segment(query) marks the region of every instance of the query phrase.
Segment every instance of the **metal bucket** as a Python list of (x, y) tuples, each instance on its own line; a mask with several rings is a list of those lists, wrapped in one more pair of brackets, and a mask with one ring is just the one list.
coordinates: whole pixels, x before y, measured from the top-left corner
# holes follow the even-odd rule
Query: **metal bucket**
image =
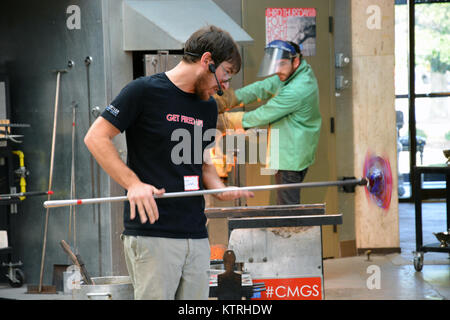
[(87, 285), (83, 284), (78, 288), (74, 288), (72, 291), (74, 301), (75, 300), (134, 300), (134, 290), (129, 276), (112, 276), (108, 277), (97, 277), (91, 278), (96, 285)]

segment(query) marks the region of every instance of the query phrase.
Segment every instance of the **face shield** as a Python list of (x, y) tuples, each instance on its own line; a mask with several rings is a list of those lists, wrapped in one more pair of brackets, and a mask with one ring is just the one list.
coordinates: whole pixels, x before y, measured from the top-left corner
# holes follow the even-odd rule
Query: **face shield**
[(265, 77), (276, 73), (282, 59), (287, 59), (291, 60), (298, 55), (294, 47), (288, 43), (284, 41), (278, 40), (274, 40), (265, 48), (264, 55), (257, 77)]

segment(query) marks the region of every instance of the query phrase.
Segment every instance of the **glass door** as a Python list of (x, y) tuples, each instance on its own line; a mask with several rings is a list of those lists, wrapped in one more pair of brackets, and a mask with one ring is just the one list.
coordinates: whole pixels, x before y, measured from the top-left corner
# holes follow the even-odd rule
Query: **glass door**
[[(399, 197), (405, 199), (411, 199), (411, 189), (410, 174), (413, 165), (424, 166), (443, 164), (448, 160), (444, 155), (443, 150), (450, 149), (450, 3), (446, 1), (416, 1), (413, 7), (415, 17), (413, 23), (409, 22), (410, 8), (405, 1), (396, 1), (395, 11), (396, 17), (396, 68), (395, 73), (398, 144)], [(445, 177), (441, 175), (429, 175), (423, 177), (423, 188), (428, 190), (429, 197), (438, 197), (445, 186)], [(414, 43), (413, 47), (414, 67), (410, 69), (411, 54), (409, 39), (410, 28), (414, 28)], [(414, 147), (416, 155), (413, 160), (410, 154), (412, 148), (410, 141), (411, 125), (415, 131), (416, 142)], [(414, 71), (414, 85), (409, 84), (410, 70)], [(411, 111), (415, 117), (410, 125)]]

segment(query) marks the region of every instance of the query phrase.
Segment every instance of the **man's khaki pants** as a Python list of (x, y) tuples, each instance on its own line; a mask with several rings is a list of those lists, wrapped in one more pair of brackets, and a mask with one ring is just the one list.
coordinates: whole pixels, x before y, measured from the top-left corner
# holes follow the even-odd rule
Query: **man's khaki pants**
[(135, 299), (155, 300), (159, 299), (168, 300), (206, 300), (209, 295), (209, 277), (208, 272), (210, 265), (210, 248), (208, 239), (179, 239), (122, 235), (127, 268), (134, 287)]

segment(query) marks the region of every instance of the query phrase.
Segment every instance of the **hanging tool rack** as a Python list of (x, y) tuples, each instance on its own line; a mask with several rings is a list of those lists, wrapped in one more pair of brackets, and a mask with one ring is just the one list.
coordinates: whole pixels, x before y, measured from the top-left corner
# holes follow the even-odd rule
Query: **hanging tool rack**
[[(13, 248), (11, 245), (11, 215), (18, 213), (18, 203), (25, 199), (25, 179), (27, 172), (24, 163), (24, 155), (22, 151), (18, 151), (17, 145), (22, 141), (18, 140), (24, 136), (15, 134), (17, 128), (30, 127), (26, 124), (15, 124), (10, 122), (10, 110), (9, 81), (7, 75), (0, 75), (0, 228), (3, 232), (0, 248), (1, 276), (6, 275), (7, 280), (12, 287), (21, 287), (26, 279), (23, 271), (19, 268), (23, 265), (21, 261), (13, 262)], [(7, 268), (6, 274), (2, 269)], [(14, 164), (19, 162), (19, 167)], [(18, 188), (17, 180), (20, 183)]]

